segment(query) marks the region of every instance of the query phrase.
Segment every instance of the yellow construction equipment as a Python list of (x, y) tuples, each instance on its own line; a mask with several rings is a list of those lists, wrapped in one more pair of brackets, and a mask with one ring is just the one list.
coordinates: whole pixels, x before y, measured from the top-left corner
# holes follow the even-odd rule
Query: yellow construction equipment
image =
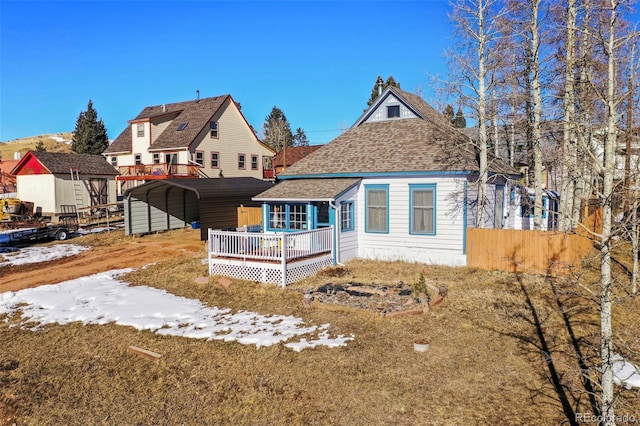
[(33, 203), (21, 201), (20, 199), (14, 198), (7, 198), (3, 199), (0, 199), (0, 221), (5, 222), (9, 222), (23, 219), (32, 215), (33, 213)]

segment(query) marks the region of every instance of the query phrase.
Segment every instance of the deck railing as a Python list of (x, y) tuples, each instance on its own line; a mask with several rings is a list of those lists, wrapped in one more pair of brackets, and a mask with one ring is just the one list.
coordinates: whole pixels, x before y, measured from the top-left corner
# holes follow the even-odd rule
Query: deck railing
[(118, 166), (118, 171), (121, 173), (120, 178), (139, 176), (165, 176), (188, 177), (198, 177), (199, 175), (198, 170), (200, 166), (189, 164), (180, 164), (162, 163), (160, 164), (140, 165)]
[(325, 253), (329, 253), (333, 250), (332, 228), (323, 228), (315, 230), (287, 233), (267, 233), (236, 231), (209, 230), (208, 241), (209, 256), (244, 259), (248, 260), (284, 262)]

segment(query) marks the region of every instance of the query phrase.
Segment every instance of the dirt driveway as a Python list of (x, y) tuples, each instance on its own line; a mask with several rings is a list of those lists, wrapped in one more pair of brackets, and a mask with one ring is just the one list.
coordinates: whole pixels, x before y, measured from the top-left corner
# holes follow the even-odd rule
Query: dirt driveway
[[(53, 284), (113, 269), (131, 268), (138, 268), (156, 262), (178, 257), (190, 258), (196, 256), (206, 257), (206, 241), (200, 241), (200, 231), (186, 229), (139, 237), (131, 237), (121, 238), (121, 242), (106, 246), (94, 246), (89, 250), (80, 254), (47, 262), (4, 267), (0, 268), (0, 293), (7, 291), (13, 291), (45, 284)], [(93, 236), (73, 238), (64, 243), (83, 245), (83, 238), (96, 238)]]

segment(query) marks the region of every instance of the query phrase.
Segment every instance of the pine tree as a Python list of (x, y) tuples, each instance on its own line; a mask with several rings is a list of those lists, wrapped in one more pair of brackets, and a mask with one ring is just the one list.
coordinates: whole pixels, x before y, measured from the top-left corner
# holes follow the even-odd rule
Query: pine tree
[(381, 76), (378, 76), (372, 90), (371, 96), (367, 103), (370, 107), (374, 102), (377, 97), (378, 97), (379, 85), (382, 84), (382, 90), (383, 90), (390, 86), (400, 89), (400, 83), (396, 82), (393, 76), (389, 76), (384, 84)]
[(266, 118), (263, 127), (263, 141), (269, 146), (277, 152), (281, 151), (286, 140), (286, 146), (293, 146), (294, 140), (290, 125), (284, 113), (278, 107), (274, 106), (271, 113)]
[(87, 110), (80, 113), (77, 119), (72, 141), (72, 150), (76, 153), (101, 154), (108, 146), (108, 139), (107, 132), (102, 119), (98, 119), (97, 111), (93, 107), (92, 101), (89, 99)]
[(298, 127), (294, 136), (293, 135), (294, 146), (308, 146), (309, 142), (307, 137), (303, 129), (299, 127)]
[(449, 123), (453, 124), (454, 116), (454, 111), (451, 105), (448, 104), (445, 108), (443, 112), (443, 114), (448, 121)]
[(465, 118), (461, 108), (459, 107), (456, 113), (455, 118), (453, 118), (452, 123), (455, 128), (461, 129), (466, 128), (466, 118)]

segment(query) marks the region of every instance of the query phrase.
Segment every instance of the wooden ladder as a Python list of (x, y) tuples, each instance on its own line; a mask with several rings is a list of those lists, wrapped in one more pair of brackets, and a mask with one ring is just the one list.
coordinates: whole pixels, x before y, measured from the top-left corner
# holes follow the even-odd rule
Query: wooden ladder
[(70, 169), (71, 175), (71, 179), (73, 184), (74, 190), (75, 201), (76, 213), (78, 224), (80, 223), (80, 209), (83, 205), (82, 189), (79, 178), (79, 173), (77, 167), (75, 170), (75, 172), (73, 168)]

